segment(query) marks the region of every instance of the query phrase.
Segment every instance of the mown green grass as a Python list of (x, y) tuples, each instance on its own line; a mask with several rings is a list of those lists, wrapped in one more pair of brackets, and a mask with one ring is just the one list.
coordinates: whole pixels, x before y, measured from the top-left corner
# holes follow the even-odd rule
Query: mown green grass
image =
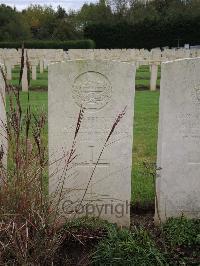
[[(154, 190), (153, 179), (151, 175), (149, 170), (144, 166), (144, 162), (151, 166), (156, 162), (157, 129), (158, 119), (158, 110), (159, 92), (141, 91), (136, 92), (135, 105), (134, 132), (133, 160), (132, 185), (132, 199), (133, 203), (139, 202), (145, 205), (154, 201)], [(38, 114), (42, 111), (47, 113), (48, 93), (42, 91), (38, 92), (30, 91), (30, 99), (31, 109), (33, 112)], [(21, 92), (20, 97), (23, 109), (25, 111), (28, 104), (28, 100), (27, 93)], [(47, 129), (45, 135), (47, 140)]]
[(155, 167), (157, 151), (157, 137), (159, 109), (159, 92), (141, 91), (136, 92), (135, 105), (134, 130), (133, 160), (132, 183), (132, 200), (134, 203), (137, 202), (144, 204), (152, 203), (154, 200), (154, 177), (150, 174), (155, 172)]
[[(38, 114), (42, 112), (40, 111), (43, 111), (47, 113), (48, 109), (48, 93), (43, 91), (38, 92), (36, 91), (30, 91), (29, 94), (31, 111)], [(22, 106), (22, 110), (24, 113), (29, 105), (28, 98), (28, 93), (24, 92), (20, 92), (20, 101)]]

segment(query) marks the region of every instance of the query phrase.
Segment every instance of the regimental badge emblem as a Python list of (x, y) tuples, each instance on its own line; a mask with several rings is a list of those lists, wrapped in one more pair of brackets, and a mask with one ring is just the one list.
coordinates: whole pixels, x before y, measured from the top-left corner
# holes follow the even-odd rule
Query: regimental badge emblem
[(107, 77), (102, 74), (97, 72), (90, 71), (81, 74), (75, 79), (72, 90), (73, 98), (76, 103), (77, 104), (87, 109), (94, 110), (98, 110), (104, 107), (110, 101), (112, 94), (112, 88), (111, 84), (107, 78)]

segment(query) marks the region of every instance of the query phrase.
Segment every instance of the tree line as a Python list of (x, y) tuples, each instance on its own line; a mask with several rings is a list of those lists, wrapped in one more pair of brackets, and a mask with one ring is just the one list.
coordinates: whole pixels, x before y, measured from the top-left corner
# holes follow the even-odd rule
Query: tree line
[(154, 0), (150, 1), (128, 0), (101, 0), (96, 3), (85, 4), (78, 10), (71, 10), (67, 11), (59, 5), (55, 11), (51, 6), (32, 5), (21, 11), (17, 10), (4, 4), (0, 5), (0, 41), (21, 41), (34, 40), (57, 41), (80, 40), (85, 38), (94, 40), (97, 48), (147, 48), (182, 45), (185, 43), (196, 44), (200, 43), (200, 0)]

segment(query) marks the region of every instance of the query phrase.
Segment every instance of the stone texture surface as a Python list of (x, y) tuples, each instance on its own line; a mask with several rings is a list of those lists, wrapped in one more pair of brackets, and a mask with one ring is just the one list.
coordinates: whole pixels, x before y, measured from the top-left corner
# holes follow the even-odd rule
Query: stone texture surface
[(184, 215), (190, 218), (200, 218), (200, 58), (196, 59), (188, 59), (178, 60), (162, 64), (161, 94), (160, 103), (159, 139), (158, 142), (158, 172), (157, 185), (158, 211), (156, 215), (157, 222), (160, 214), (161, 221), (165, 221), (169, 217), (174, 217)]
[[(132, 142), (133, 140), (133, 123), (135, 80), (135, 66), (130, 64), (112, 61), (87, 61), (78, 60), (49, 65), (49, 151), (50, 165), (49, 170), (50, 174), (49, 187), (50, 193), (58, 196), (61, 191), (59, 183), (64, 183), (64, 189), (62, 195), (62, 203), (60, 207), (61, 212), (68, 217), (74, 217), (74, 210), (79, 213), (75, 215), (83, 215), (88, 214), (100, 217), (124, 226), (129, 226), (130, 220), (130, 210), (129, 205), (131, 197)], [(65, 171), (66, 164), (73, 141), (77, 120), (81, 105), (86, 108), (84, 115), (76, 141), (76, 149), (75, 154), (77, 156), (68, 167), (67, 171)], [(89, 184), (90, 178), (107, 137), (118, 115), (127, 106), (126, 114), (117, 126), (114, 132), (106, 146), (97, 166), (93, 178)], [(88, 190), (86, 190), (88, 184)]]

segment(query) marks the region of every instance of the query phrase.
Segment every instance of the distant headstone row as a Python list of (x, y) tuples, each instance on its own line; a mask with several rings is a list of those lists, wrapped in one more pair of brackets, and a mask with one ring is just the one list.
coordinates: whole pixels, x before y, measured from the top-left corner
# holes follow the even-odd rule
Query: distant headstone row
[(183, 48), (177, 49), (170, 49), (166, 48), (162, 50), (160, 48), (156, 48), (151, 50), (139, 49), (72, 49), (68, 50), (67, 55), (68, 55), (68, 59), (73, 60), (80, 59), (89, 60), (115, 60), (125, 62), (136, 62), (140, 65), (147, 65), (155, 62), (159, 62), (157, 63), (173, 60), (184, 58), (192, 58), (200, 56), (200, 49), (187, 49)]
[[(171, 49), (165, 48), (161, 50), (160, 48), (156, 48), (151, 50), (139, 49), (75, 49), (71, 49), (66, 52), (61, 49), (24, 49), (24, 62), (25, 68), (23, 72), (22, 83), (22, 91), (28, 91), (26, 60), (28, 57), (28, 61), (32, 74), (31, 79), (36, 81), (37, 77), (37, 65), (41, 74), (47, 68), (49, 64), (53, 63), (58, 62), (69, 60), (114, 60), (122, 62), (127, 62), (134, 63), (137, 68), (141, 65), (149, 65), (151, 74), (150, 90), (152, 91), (156, 90), (156, 85), (158, 70), (158, 66), (163, 62), (177, 59), (186, 58), (192, 58), (200, 56), (200, 49), (187, 49), (183, 48), (177, 49)], [(17, 65), (21, 65), (21, 57), (22, 53), (21, 49), (0, 49), (0, 63), (4, 64), (6, 69), (7, 77), (8, 81), (12, 79), (12, 68)]]
[(14, 66), (20, 66), (23, 61), (24, 66), (22, 80), (22, 91), (28, 91), (27, 70), (29, 64), (29, 66), (32, 74), (31, 76), (32, 80), (36, 80), (37, 78), (37, 67), (39, 67), (40, 74), (41, 73), (43, 73), (44, 69), (46, 69), (50, 63), (60, 62), (66, 60), (67, 56), (65, 52), (61, 49), (24, 49), (23, 58), (22, 57), (22, 51), (21, 49), (15, 50), (17, 49), (0, 49), (0, 63), (4, 64), (6, 71), (6, 75), (8, 80), (12, 80), (12, 70)]

